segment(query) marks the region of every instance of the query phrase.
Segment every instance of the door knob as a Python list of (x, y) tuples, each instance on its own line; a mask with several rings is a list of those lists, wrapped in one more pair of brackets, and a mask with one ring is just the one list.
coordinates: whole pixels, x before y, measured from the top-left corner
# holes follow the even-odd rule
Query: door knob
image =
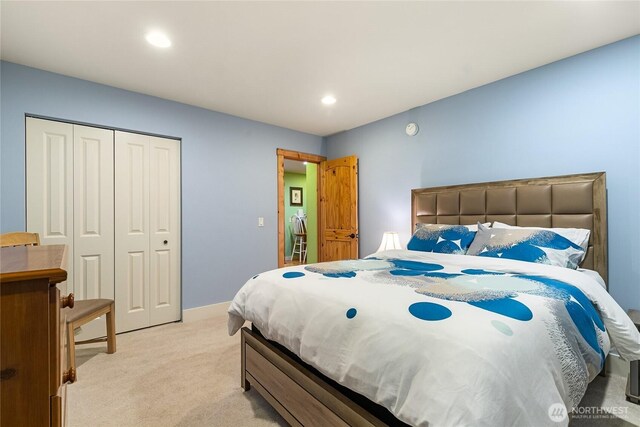
[(163, 243), (165, 245), (169, 244), (168, 243), (168, 240), (164, 240)]
[(67, 296), (61, 298), (61, 308), (74, 308), (74, 295), (75, 294), (71, 293)]
[(354, 238), (356, 237), (356, 234), (354, 233), (352, 233), (348, 236), (353, 239)]

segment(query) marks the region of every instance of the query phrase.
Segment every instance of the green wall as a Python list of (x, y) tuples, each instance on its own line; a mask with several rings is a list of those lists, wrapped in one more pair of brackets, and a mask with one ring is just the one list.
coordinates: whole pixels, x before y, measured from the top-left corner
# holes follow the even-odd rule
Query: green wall
[[(317, 262), (317, 187), (317, 164), (308, 163), (307, 166), (307, 175), (285, 172), (284, 177), (284, 201), (285, 207), (284, 211), (285, 227), (285, 258), (290, 258), (293, 244), (293, 224), (289, 221), (291, 217), (297, 213), (298, 209), (302, 209), (307, 215), (307, 263), (313, 263)], [(290, 206), (290, 187), (303, 187), (303, 206)]]
[(317, 232), (318, 228), (317, 207), (317, 171), (318, 165), (313, 163), (308, 163), (306, 171), (306, 200), (307, 226), (308, 230), (307, 239), (307, 263), (316, 263), (318, 259), (317, 249), (318, 247), (318, 237)]
[[(285, 172), (284, 177), (284, 188), (285, 186), (284, 198), (285, 210), (284, 208), (285, 232), (285, 258), (289, 258), (291, 254), (293, 242), (293, 236), (292, 234), (293, 224), (290, 220), (291, 216), (295, 215), (299, 208), (306, 212), (306, 208), (308, 200), (306, 185), (306, 175), (301, 174)], [(290, 187), (303, 187), (303, 206), (290, 206)]]

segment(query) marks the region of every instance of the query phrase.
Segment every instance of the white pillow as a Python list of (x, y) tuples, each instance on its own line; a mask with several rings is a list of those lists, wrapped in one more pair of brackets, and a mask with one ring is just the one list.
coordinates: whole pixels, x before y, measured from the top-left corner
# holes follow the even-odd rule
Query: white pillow
[(549, 230), (555, 232), (555, 233), (564, 237), (582, 248), (586, 252), (588, 248), (589, 237), (590, 235), (590, 230), (577, 228), (555, 228), (533, 227), (526, 227), (514, 226), (495, 221), (493, 224), (493, 228), (504, 228), (502, 229), (516, 228), (542, 230)]

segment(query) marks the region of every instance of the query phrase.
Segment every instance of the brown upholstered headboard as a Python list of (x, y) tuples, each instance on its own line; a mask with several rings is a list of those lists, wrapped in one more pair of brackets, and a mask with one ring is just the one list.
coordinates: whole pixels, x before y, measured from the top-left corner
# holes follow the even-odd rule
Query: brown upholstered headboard
[(531, 179), (513, 180), (419, 189), (412, 190), (412, 233), (416, 223), (469, 224), (498, 221), (511, 225), (562, 228), (585, 228), (591, 230), (588, 253), (580, 266), (597, 271), (608, 284), (607, 241), (606, 177), (604, 172)]

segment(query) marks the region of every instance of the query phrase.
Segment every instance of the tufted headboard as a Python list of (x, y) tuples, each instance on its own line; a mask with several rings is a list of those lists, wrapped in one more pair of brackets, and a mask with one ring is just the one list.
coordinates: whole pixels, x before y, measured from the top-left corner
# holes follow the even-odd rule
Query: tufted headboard
[(593, 173), (541, 178), (491, 182), (418, 189), (412, 190), (412, 232), (415, 232), (415, 223), (471, 224), (497, 221), (512, 225), (563, 228), (583, 228), (591, 230), (588, 252), (580, 267), (596, 270), (608, 284), (607, 239), (606, 177), (604, 172)]

